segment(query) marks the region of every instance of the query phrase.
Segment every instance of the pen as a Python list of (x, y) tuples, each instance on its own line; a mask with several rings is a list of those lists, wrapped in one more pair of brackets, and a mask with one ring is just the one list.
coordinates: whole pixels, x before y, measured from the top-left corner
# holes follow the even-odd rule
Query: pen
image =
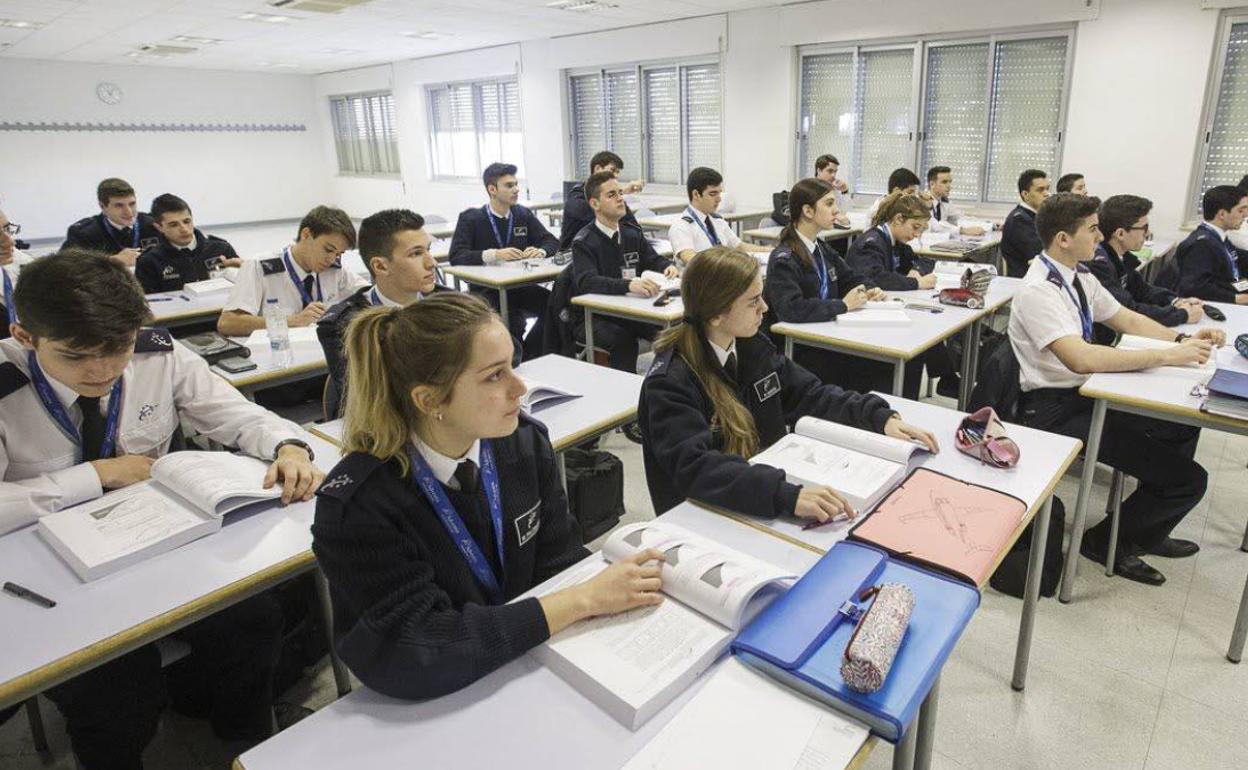
[(812, 521), (807, 523), (802, 526), (802, 531), (806, 531), (842, 521), (848, 521), (852, 520), (853, 516), (847, 515), (830, 518), (824, 522)]
[(151, 297), (147, 297), (149, 302), (171, 301), (175, 298), (171, 297), (157, 297), (155, 298)]
[(22, 598), (45, 608), (52, 608), (56, 606), (56, 602), (29, 589), (12, 582), (5, 582), (2, 590), (17, 597)]

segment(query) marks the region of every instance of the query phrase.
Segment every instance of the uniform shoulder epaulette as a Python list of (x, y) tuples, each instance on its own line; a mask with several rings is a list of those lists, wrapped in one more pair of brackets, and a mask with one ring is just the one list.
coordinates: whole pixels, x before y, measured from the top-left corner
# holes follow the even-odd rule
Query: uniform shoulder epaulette
[(587, 226), (580, 229), (573, 238), (572, 242), (575, 243), (579, 242), (584, 243), (591, 237), (593, 232), (600, 232), (596, 226)]
[(259, 260), (264, 276), (285, 272), (285, 266), (282, 258), (277, 257), (267, 258)]
[(210, 234), (204, 235), (204, 240), (210, 242), (224, 243), (228, 244), (228, 240), (227, 242), (226, 239)]
[(675, 354), (675, 349), (673, 348), (655, 355), (651, 364), (645, 375), (646, 378), (665, 375), (670, 367), (673, 355)]
[(692, 224), (694, 223), (694, 219), (686, 213), (681, 215), (681, 219), (686, 222)]
[(173, 336), (168, 329), (159, 327), (141, 328), (136, 335), (134, 353), (172, 352), (173, 348)]
[(88, 216), (80, 219), (71, 225), (70, 224), (70, 229), (77, 229), (90, 226), (97, 216)]
[(0, 365), (0, 398), (6, 397), (22, 389), (29, 381), (28, 377), (14, 362), (6, 362)]
[(627, 229), (644, 235), (644, 229), (634, 220), (632, 221), (621, 219), (619, 226), (621, 232)]
[(315, 494), (346, 502), (374, 472), (385, 464), (379, 457), (363, 452), (355, 452), (346, 456), (328, 473)]

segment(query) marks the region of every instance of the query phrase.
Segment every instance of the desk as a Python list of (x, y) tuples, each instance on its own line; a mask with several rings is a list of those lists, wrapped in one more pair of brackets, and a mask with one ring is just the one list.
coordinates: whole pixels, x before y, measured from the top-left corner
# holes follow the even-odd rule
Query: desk
[(150, 293), (146, 296), (153, 315), (154, 325), (169, 328), (174, 328), (202, 322), (212, 321), (218, 317), (228, 299), (229, 291), (219, 291), (199, 296), (183, 291)]
[[(850, 228), (836, 228), (820, 232), (818, 236), (819, 240), (837, 240), (843, 238), (851, 238), (860, 234), (870, 227), (869, 220), (865, 212), (849, 212), (848, 216), (850, 220)], [(783, 227), (777, 225), (769, 227), (747, 230), (742, 233), (742, 239), (764, 245), (773, 245), (778, 244)]]
[[(1059, 598), (1063, 602), (1071, 601), (1090, 494), (1106, 413), (1108, 409), (1202, 428), (1208, 428), (1248, 436), (1248, 422), (1201, 412), (1199, 408), (1202, 399), (1191, 394), (1193, 386), (1206, 380), (1206, 376), (1167, 372), (1163, 370), (1093, 374), (1080, 389), (1080, 393), (1094, 402), (1067, 557)], [(1217, 351), (1218, 366), (1248, 372), (1248, 361), (1234, 351), (1233, 340), (1239, 334), (1248, 332), (1248, 307), (1221, 303), (1210, 303), (1224, 311), (1227, 321), (1220, 323), (1206, 319), (1197, 324), (1187, 324), (1174, 327), (1175, 331), (1192, 332), (1201, 326), (1225, 330), (1228, 345)], [(1248, 551), (1248, 531), (1240, 550)]]
[(471, 265), (444, 267), (443, 272), (470, 284), (494, 289), (499, 292), (499, 314), (506, 324), (508, 317), (507, 290), (555, 280), (571, 262), (561, 265), (555, 265), (551, 260), (524, 260), (490, 265)]
[[(267, 346), (249, 346), (251, 353), (250, 360), (259, 365), (257, 369), (235, 374), (226, 372), (214, 365), (210, 370), (224, 379), (251, 399), (257, 391), (319, 376), (328, 372), (324, 351), (319, 342), (314, 340), (310, 342), (291, 342), (292, 363), (281, 368), (274, 363), (272, 350)], [(246, 344), (246, 338), (230, 338), (237, 343)]]
[[(319, 770), (342, 768), (411, 766), (415, 757), (422, 768), (507, 768), (511, 770), (616, 770), (638, 751), (672, 719), (707, 679), (706, 675), (634, 733), (619, 723), (527, 654), (460, 691), (434, 700), (413, 703), (390, 698), (362, 688), (335, 702), (242, 755), (234, 765), (245, 770), (275, 770), (296, 767)], [(756, 530), (687, 503), (665, 514), (665, 519), (802, 574), (818, 560), (817, 553), (764, 535)], [(869, 738), (849, 767), (859, 767), (877, 742)]]
[[(976, 247), (970, 251), (958, 253), (933, 249), (933, 245), (950, 239), (942, 235), (940, 238), (929, 237), (934, 234), (926, 233), (920, 237), (920, 245), (913, 250), (917, 256), (940, 260), (969, 261), (985, 263), (991, 261), (994, 265), (997, 260), (988, 258), (999, 248), (1001, 237), (1001, 231), (991, 231), (978, 240)], [(966, 238), (973, 241), (978, 239)]]
[[(961, 391), (959, 395), (959, 406), (964, 409), (974, 384), (981, 321), (1009, 302), (1022, 283), (1022, 279), (995, 277), (985, 298), (985, 307), (979, 310), (942, 305), (944, 312), (936, 314), (910, 309), (905, 311), (913, 323), (903, 326), (845, 326), (833, 321), (810, 323), (777, 323), (770, 330), (785, 337), (785, 354), (792, 358), (795, 343), (842, 352), (873, 360), (889, 362), (894, 365), (892, 394), (900, 396), (903, 391), (905, 363), (963, 330), (966, 334), (961, 371)], [(889, 292), (890, 297), (911, 297), (932, 301), (934, 290)]]
[[(719, 216), (732, 225), (735, 231), (740, 235), (743, 222), (750, 220), (760, 220), (771, 215), (773, 209), (758, 207), (744, 207), (739, 210), (731, 212), (719, 212)], [(652, 230), (667, 230), (681, 218), (685, 212), (681, 211), (647, 217), (638, 218), (638, 223), (643, 229)]]
[(590, 293), (574, 297), (571, 302), (584, 310), (586, 360), (592, 361), (594, 348), (593, 339), (592, 318), (594, 313), (644, 322), (664, 327), (671, 325), (683, 317), (683, 301), (678, 297), (672, 298), (667, 305), (660, 307), (654, 305), (656, 298), (646, 298), (629, 295), (611, 295)]
[[(24, 601), (0, 601), (0, 628), (4, 629), (4, 654), (0, 656), (0, 708), (12, 705), (186, 626), (213, 613), (314, 568), (310, 530), (315, 502), (270, 508), (227, 521), (221, 531), (86, 584), (38, 537), (34, 524), (0, 538), (0, 560), (6, 577), (57, 600), (57, 606), (49, 611)], [(312, 437), (317, 466), (328, 472), (336, 463), (339, 455), (333, 446)]]
[(456, 218), (447, 222), (437, 223), (426, 223), (424, 230), (431, 238), (436, 240), (449, 238), (453, 236), (456, 227), (457, 215)]

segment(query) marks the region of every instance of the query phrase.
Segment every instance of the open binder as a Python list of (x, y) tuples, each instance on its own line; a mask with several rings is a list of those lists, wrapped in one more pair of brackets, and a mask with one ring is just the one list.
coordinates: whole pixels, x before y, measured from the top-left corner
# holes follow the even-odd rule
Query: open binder
[[(894, 744), (903, 736), (980, 601), (978, 590), (966, 584), (892, 559), (883, 551), (861, 543), (839, 542), (783, 596), (777, 599), (740, 633), (731, 648), (745, 662), (793, 688), (867, 724), (875, 734)], [(864, 590), (881, 583), (903, 583), (915, 594), (916, 602), (907, 632), (882, 688), (873, 694), (856, 693), (846, 686), (840, 674), (841, 660), (857, 622), (857, 600)]]

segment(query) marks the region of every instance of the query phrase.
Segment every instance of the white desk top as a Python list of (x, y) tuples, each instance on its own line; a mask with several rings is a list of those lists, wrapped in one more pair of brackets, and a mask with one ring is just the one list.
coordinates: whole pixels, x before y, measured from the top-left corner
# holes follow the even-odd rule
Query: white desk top
[(229, 291), (221, 291), (199, 296), (183, 291), (149, 293), (146, 296), (154, 318), (154, 325), (161, 326), (182, 323), (202, 318), (206, 319), (219, 315), (229, 296)]
[[(455, 276), (469, 283), (494, 288), (511, 288), (550, 281), (558, 277), (570, 263), (560, 266), (548, 260), (523, 261), (492, 265), (447, 266), (442, 269), (446, 274)], [(531, 264), (526, 268), (523, 264)]]
[[(316, 769), (411, 766), (414, 761), (427, 768), (508, 768), (512, 770), (615, 770), (645, 745), (677, 713), (706, 680), (706, 675), (636, 732), (629, 731), (555, 675), (526, 655), (457, 693), (426, 702), (403, 702), (360, 688), (241, 756), (238, 763), (247, 770), (298, 767)], [(664, 518), (743, 551), (803, 574), (817, 561), (817, 554), (686, 503), (666, 514)]]
[[(845, 229), (831, 229), (820, 232), (818, 238), (825, 240), (831, 240), (859, 235), (870, 226), (868, 217), (865, 212), (849, 212), (850, 227)], [(741, 234), (744, 239), (767, 243), (778, 243), (783, 226), (772, 226), (747, 230)]]
[[(0, 603), (0, 629), (4, 629), (3, 653), (0, 657), (0, 708), (179, 628), (218, 608), (312, 566), (310, 528), (315, 502), (306, 502), (227, 519), (225, 526), (214, 534), (86, 584), (38, 537), (34, 524), (0, 538), (0, 564), (4, 565), (4, 577), (56, 600), (57, 607), (48, 610), (7, 596)], [(328, 472), (338, 460), (336, 447), (313, 437), (317, 465)]]
[(645, 298), (628, 295), (591, 294), (574, 297), (571, 303), (590, 309), (597, 313), (633, 319), (661, 325), (665, 325), (681, 319), (683, 315), (683, 303), (680, 297), (673, 297), (667, 305), (660, 307), (654, 307), (655, 298)]
[[(643, 380), (641, 376), (587, 363), (581, 360), (552, 354), (522, 363), (515, 371), (521, 376), (583, 395), (579, 398), (560, 402), (538, 410), (532, 415), (546, 425), (553, 448), (558, 452), (634, 418)], [(336, 443), (342, 440), (343, 420), (337, 419), (314, 426), (313, 431)]]
[[(327, 372), (327, 365), (323, 349), (317, 339), (306, 342), (291, 342), (292, 361), (289, 366), (279, 367), (273, 363), (273, 353), (267, 343), (263, 345), (250, 345), (251, 354), (250, 359), (258, 365), (256, 369), (239, 373), (227, 373), (215, 365), (210, 369), (238, 389), (254, 389), (273, 383), (292, 381), (318, 375)], [(230, 338), (237, 343), (246, 344), (246, 338)]]
[(534, 211), (539, 211), (551, 209), (562, 209), (565, 202), (561, 199), (533, 200), (528, 200), (522, 199), (517, 202), (517, 204)]
[[(1022, 284), (1022, 278), (994, 277), (987, 294), (985, 308), (979, 310), (943, 305), (943, 312), (938, 314), (912, 309), (904, 311), (912, 318), (912, 324), (901, 326), (845, 326), (832, 321), (810, 323), (778, 323), (772, 326), (772, 331), (793, 338), (797, 341), (849, 352), (872, 352), (900, 359), (909, 360), (957, 333), (976, 320), (1008, 303)], [(934, 303), (935, 290), (916, 290), (912, 291), (889, 292), (889, 296), (919, 298)]]

